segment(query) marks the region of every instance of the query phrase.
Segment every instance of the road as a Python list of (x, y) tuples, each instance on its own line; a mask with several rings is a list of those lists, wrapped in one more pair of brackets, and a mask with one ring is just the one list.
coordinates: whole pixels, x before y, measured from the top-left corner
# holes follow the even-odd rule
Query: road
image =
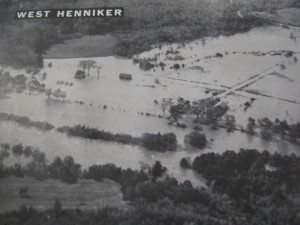
[(230, 94), (235, 91), (240, 90), (243, 88), (248, 86), (254, 83), (259, 80), (264, 78), (265, 76), (269, 75), (269, 73), (277, 66), (275, 65), (271, 67), (270, 67), (267, 69), (258, 74), (254, 75), (246, 80), (245, 80), (234, 85), (230, 88), (224, 92), (221, 93), (215, 96), (215, 97), (222, 98)]

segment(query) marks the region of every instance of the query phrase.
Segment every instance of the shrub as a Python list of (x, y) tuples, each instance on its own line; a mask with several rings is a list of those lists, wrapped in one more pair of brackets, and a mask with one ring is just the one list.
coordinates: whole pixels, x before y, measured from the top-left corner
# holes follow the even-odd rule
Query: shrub
[(180, 166), (183, 168), (187, 168), (185, 169), (191, 168), (191, 163), (190, 163), (188, 158), (182, 158), (180, 161)]
[(149, 61), (151, 60), (144, 59), (142, 60), (140, 60), (139, 66), (141, 69), (146, 71), (151, 69), (155, 67), (156, 66)]
[(176, 64), (173, 65), (173, 68), (176, 69), (180, 69), (180, 65), (176, 63)]
[(194, 131), (189, 134), (185, 136), (185, 142), (189, 144), (193, 147), (200, 149), (204, 148), (205, 147), (207, 142), (205, 134), (201, 134), (197, 131)]
[(168, 133), (161, 135), (160, 133), (156, 134), (144, 133), (142, 139), (142, 146), (150, 150), (158, 151), (162, 151), (162, 152), (170, 150), (171, 151), (172, 151), (176, 150), (177, 146), (177, 142), (176, 135), (173, 133)]

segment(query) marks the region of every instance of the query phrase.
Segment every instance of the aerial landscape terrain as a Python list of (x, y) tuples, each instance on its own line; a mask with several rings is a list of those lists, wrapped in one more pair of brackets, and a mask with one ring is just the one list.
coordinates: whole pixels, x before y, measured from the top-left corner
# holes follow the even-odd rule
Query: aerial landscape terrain
[[(0, 54), (0, 225), (21, 224), (129, 224), (149, 225), (156, 224), (263, 225), (300, 224), (300, 18), (300, 3), (296, 0), (192, 0), (149, 0), (145, 1), (131, 0), (72, 0), (63, 3), (55, 0), (0, 0), (1, 17)], [(124, 16), (120, 18), (14, 19), (15, 10), (92, 8), (124, 7)]]

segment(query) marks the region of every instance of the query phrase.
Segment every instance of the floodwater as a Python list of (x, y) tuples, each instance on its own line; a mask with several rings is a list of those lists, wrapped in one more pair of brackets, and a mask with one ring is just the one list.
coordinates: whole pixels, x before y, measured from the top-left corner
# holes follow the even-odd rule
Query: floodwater
[[(285, 154), (300, 153), (298, 146), (282, 141), (273, 141), (267, 142), (257, 137), (253, 137), (239, 132), (229, 133), (222, 129), (213, 132), (209, 127), (202, 127), (210, 143), (204, 150), (198, 151), (189, 148), (184, 145), (184, 136), (192, 130), (193, 125), (188, 118), (184, 120), (189, 128), (183, 129), (168, 125), (167, 120), (153, 116), (145, 116), (146, 112), (156, 115), (163, 115), (162, 109), (153, 101), (165, 98), (176, 98), (181, 97), (191, 100), (209, 97), (211, 93), (207, 94), (204, 90), (211, 89), (225, 90), (266, 70), (279, 71), (278, 63), (285, 63), (287, 67), (285, 74), (298, 83), (296, 69), (300, 65), (292, 62), (286, 56), (258, 56), (248, 53), (254, 51), (267, 52), (276, 50), (287, 50), (300, 51), (300, 43), (290, 39), (290, 30), (277, 27), (254, 28), (248, 33), (234, 35), (230, 37), (209, 38), (188, 43), (184, 46), (177, 44), (162, 46), (136, 56), (140, 58), (157, 56), (157, 63), (162, 62), (167, 63), (164, 72), (159, 68), (149, 71), (140, 70), (138, 64), (134, 64), (131, 60), (112, 56), (106, 57), (92, 58), (101, 68), (98, 74), (96, 69), (91, 69), (90, 74), (85, 80), (74, 80), (74, 75), (82, 58), (62, 59), (44, 59), (45, 68), (40, 73), (47, 73), (46, 79), (40, 81), (53, 90), (59, 88), (67, 93), (67, 100), (48, 99), (46, 95), (27, 91), (20, 94), (14, 93), (8, 98), (0, 101), (0, 112), (12, 113), (23, 116), (28, 116), (31, 120), (40, 121), (46, 121), (57, 126), (81, 124), (117, 133), (123, 133), (139, 136), (146, 132), (156, 133), (175, 132), (179, 145), (178, 151), (174, 152), (161, 153), (148, 151), (137, 146), (125, 145), (100, 141), (92, 141), (79, 138), (72, 138), (54, 131), (48, 132), (43, 132), (18, 126), (12, 123), (0, 122), (0, 142), (7, 142), (13, 144), (21, 143), (37, 147), (46, 154), (50, 161), (57, 156), (71, 155), (85, 168), (93, 164), (113, 163), (124, 168), (129, 167), (135, 169), (139, 168), (143, 163), (152, 164), (159, 159), (168, 169), (169, 173), (181, 181), (188, 179), (192, 181), (194, 185), (204, 185), (200, 178), (191, 171), (180, 168), (179, 162), (182, 157), (189, 157), (193, 158), (201, 153), (214, 152), (220, 153), (228, 149), (237, 151), (241, 148), (252, 148)], [(252, 96), (238, 97), (239, 104), (235, 104), (235, 97), (231, 95), (224, 98), (230, 106), (230, 112), (237, 117), (237, 121), (241, 124), (250, 116), (275, 118), (277, 113), (282, 111), (283, 117), (285, 112), (290, 107), (289, 117), (294, 121), (300, 121), (300, 109), (299, 105), (283, 103), (287, 108), (276, 107), (274, 99), (257, 97), (260, 104), (255, 105), (246, 113), (240, 110), (242, 103)], [(177, 49), (186, 60), (180, 61), (174, 61), (166, 59), (165, 52), (171, 48)], [(133, 78), (132, 82), (119, 80), (119, 73), (131, 73)], [(169, 68), (175, 63), (186, 64), (183, 69), (176, 70)], [(291, 92), (296, 96), (283, 96), (292, 99), (300, 96), (299, 89)], [(261, 104), (267, 107), (270, 103), (275, 110), (260, 110)], [(222, 52), (223, 58), (204, 58)], [(57, 81), (72, 82), (73, 86), (57, 84)], [(17, 74), (23, 72), (10, 69), (11, 74)], [(10, 164), (14, 163), (14, 159), (10, 158), (5, 163)], [(160, 83), (156, 84), (155, 79), (159, 79)], [(47, 66), (50, 61), (53, 67)], [(255, 84), (251, 84), (251, 88), (255, 88)], [(288, 87), (297, 87), (296, 84)], [(82, 100), (82, 104), (77, 103)]]

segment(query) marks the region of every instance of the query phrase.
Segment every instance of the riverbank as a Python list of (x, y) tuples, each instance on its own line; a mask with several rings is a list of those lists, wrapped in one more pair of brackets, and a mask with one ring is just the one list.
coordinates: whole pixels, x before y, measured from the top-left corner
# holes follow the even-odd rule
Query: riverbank
[(287, 26), (293, 26), (298, 27), (299, 30), (300, 28), (300, 8), (282, 8), (284, 9), (277, 10), (271, 13), (272, 12), (255, 12), (252, 14), (268, 21), (281, 24), (287, 28), (289, 27)]
[[(184, 42), (204, 37), (215, 37), (221, 35), (231, 35), (236, 33), (249, 31), (253, 27), (262, 25), (262, 21), (250, 15), (242, 18), (238, 16), (237, 11), (240, 8), (228, 2), (223, 1), (217, 4), (212, 3), (209, 1), (193, 1), (188, 4), (183, 0), (179, 0), (175, 1), (167, 0), (160, 2), (155, 0), (151, 0), (137, 4), (135, 0), (118, 1), (118, 7), (124, 7), (126, 10), (124, 17), (120, 18), (97, 18), (75, 19), (65, 20), (61, 23), (56, 20), (33, 20), (27, 21), (23, 20), (11, 21), (11, 18), (3, 19), (2, 23), (5, 31), (1, 37), (0, 42), (5, 44), (0, 45), (0, 64), (12, 66), (16, 68), (33, 67), (43, 67), (43, 59), (42, 55), (46, 54), (49, 49), (57, 57), (62, 57), (61, 53), (54, 53), (50, 48), (55, 44), (61, 43), (64, 41), (85, 36), (104, 35), (110, 34), (116, 37), (118, 43), (114, 45), (113, 51), (113, 55), (130, 57), (135, 54), (150, 50), (152, 45), (166, 43)], [(83, 49), (75, 47), (74, 51), (67, 49), (65, 57), (69, 56), (73, 57), (79, 52), (87, 54)], [(5, 7), (7, 11), (15, 11), (19, 6), (13, 3)], [(53, 0), (46, 3), (40, 3), (39, 7), (46, 8), (54, 4)], [(36, 6), (34, 1), (27, 1), (27, 8), (35, 8)], [(71, 8), (82, 7), (81, 2), (74, 2)], [(98, 41), (92, 41), (90, 47), (95, 46), (99, 49)], [(69, 3), (61, 3), (60, 8), (70, 7)], [(84, 2), (86, 5), (95, 4), (92, 0)], [(116, 2), (110, 0), (105, 4), (116, 5)], [(92, 50), (93, 54), (103, 54), (105, 53)], [(19, 48), (12, 48), (18, 44)]]
[(118, 40), (111, 35), (97, 35), (93, 36), (83, 36), (77, 39), (72, 39), (64, 41), (64, 43), (60, 44), (56, 44), (51, 47), (43, 57), (45, 59), (54, 59), (73, 58), (96, 57), (100, 57), (109, 56), (113, 55), (113, 49)]

